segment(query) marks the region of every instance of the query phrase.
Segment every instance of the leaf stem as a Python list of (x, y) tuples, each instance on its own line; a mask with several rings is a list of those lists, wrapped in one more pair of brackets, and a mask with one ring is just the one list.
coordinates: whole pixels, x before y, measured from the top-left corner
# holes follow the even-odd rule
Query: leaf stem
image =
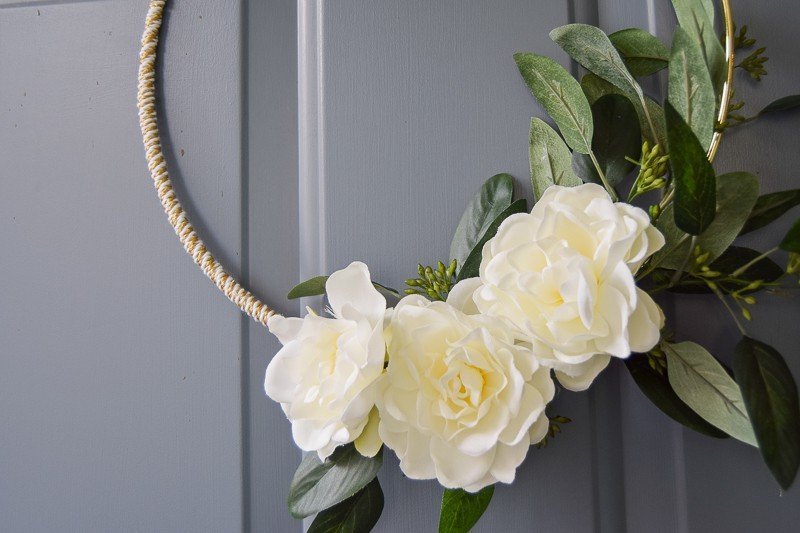
[(596, 157), (591, 149), (590, 149), (588, 154), (604, 186), (608, 192), (614, 202), (619, 200), (617, 193), (607, 180), (607, 179)]
[(686, 256), (680, 266), (675, 272), (670, 282), (670, 287), (673, 287), (678, 284), (688, 264), (691, 259), (697, 240), (697, 236), (692, 236), (690, 244)]
[(746, 272), (748, 269), (757, 263), (766, 258), (773, 253), (777, 252), (780, 248), (776, 246), (753, 259), (733, 272), (731, 276), (735, 278)]
[(709, 286), (714, 293), (720, 300), (732, 318), (737, 327), (743, 336), (747, 336), (747, 332), (734, 311), (728, 302), (725, 298), (724, 294), (720, 291), (718, 287), (711, 285)]
[(669, 250), (662, 255), (658, 261), (653, 261), (649, 263), (647, 268), (642, 274), (637, 274), (636, 279), (638, 281), (642, 279), (652, 272), (673, 252), (678, 248), (689, 238), (689, 234), (684, 234)]

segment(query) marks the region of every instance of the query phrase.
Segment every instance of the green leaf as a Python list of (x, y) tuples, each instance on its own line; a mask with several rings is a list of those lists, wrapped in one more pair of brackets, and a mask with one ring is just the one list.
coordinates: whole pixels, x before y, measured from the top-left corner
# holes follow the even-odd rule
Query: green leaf
[(800, 406), (797, 387), (790, 370), (780, 353), (769, 345), (748, 337), (743, 337), (736, 348), (734, 360), (734, 372), (740, 387), (748, 415), (753, 424), (756, 438), (764, 460), (783, 490), (788, 489), (794, 480), (800, 465)]
[[(720, 256), (733, 242), (743, 226), (757, 199), (759, 183), (755, 176), (749, 173), (735, 172), (716, 177), (716, 194), (717, 206), (714, 220), (698, 238), (696, 242), (704, 252), (709, 252), (711, 261)], [(654, 261), (660, 261), (660, 267), (679, 269), (690, 250), (690, 242), (686, 238), (681, 245), (673, 246), (685, 235), (676, 225), (672, 206), (668, 206), (663, 212), (656, 225), (662, 232), (668, 244), (656, 254)]]
[(306, 533), (369, 533), (377, 523), (381, 515), (384, 505), (384, 496), (378, 480), (375, 479), (353, 496), (332, 507), (322, 511), (317, 515)]
[(627, 97), (636, 110), (639, 119), (641, 135), (653, 144), (659, 144), (666, 149), (666, 129), (663, 108), (649, 97), (644, 96), (647, 112), (653, 121), (653, 125), (655, 129), (655, 138), (649, 126), (648, 119), (641, 102), (638, 98), (623, 91), (593, 73), (587, 73), (581, 80), (581, 86), (590, 104), (594, 104), (601, 97), (608, 94), (616, 94)]
[(524, 198), (515, 202), (507, 209), (497, 217), (487, 229), (485, 233), (479, 242), (475, 246), (459, 271), (457, 277), (457, 281), (478, 276), (482, 255), (482, 250), (484, 246), (489, 240), (495, 236), (500, 225), (504, 220), (513, 214), (522, 213), (527, 213), (527, 202)]
[(529, 140), (530, 168), (534, 197), (537, 201), (541, 197), (547, 187), (554, 184), (566, 186), (573, 186), (580, 185), (582, 181), (572, 172), (570, 152), (563, 140), (549, 125), (537, 118), (532, 118), (531, 122)]
[(769, 113), (786, 111), (795, 109), (800, 107), (800, 94), (796, 95), (792, 95), (781, 98), (772, 102), (760, 111), (759, 115), (767, 114)]
[(778, 219), (789, 210), (800, 204), (800, 189), (782, 191), (763, 195), (759, 197), (749, 216), (748, 220), (742, 229), (739, 235), (743, 235), (768, 225)]
[(676, 394), (665, 377), (652, 369), (649, 365), (647, 356), (643, 354), (634, 354), (624, 360), (627, 368), (639, 388), (652, 403), (672, 419), (693, 430), (705, 435), (716, 438), (726, 438), (729, 436), (707, 422), (688, 407)]
[(705, 151), (709, 149), (714, 132), (716, 103), (716, 97), (710, 76), (705, 63), (700, 46), (684, 29), (678, 27), (675, 32), (672, 45), (669, 74), (668, 95), (669, 101), (696, 135)]
[[(626, 157), (636, 160), (640, 159), (642, 143), (638, 117), (635, 108), (627, 97), (615, 94), (608, 94), (598, 99), (592, 106), (593, 121), (596, 127), (592, 144), (593, 151), (608, 181), (612, 186), (618, 184), (630, 173), (634, 166)], [(577, 153), (573, 157), (573, 170), (583, 181), (603, 184), (589, 156)]]
[(304, 518), (333, 506), (351, 497), (376, 477), (382, 463), (382, 450), (373, 459), (362, 456), (351, 443), (339, 448), (324, 462), (320, 461), (316, 453), (306, 454), (296, 472), (290, 486), (288, 505), (291, 514), (296, 518)]
[(665, 106), (665, 112), (672, 179), (675, 184), (674, 216), (677, 227), (691, 235), (700, 235), (714, 220), (716, 204), (715, 173), (701, 144), (687, 123), (668, 101)]
[[(326, 283), (329, 276), (317, 276), (299, 284), (292, 289), (288, 294), (288, 299), (294, 299), (304, 297), (316, 296), (325, 294), (326, 288)], [(371, 282), (377, 289), (396, 297), (400, 297), (399, 292), (391, 287), (388, 287), (376, 282)]]
[(577, 81), (559, 64), (547, 57), (529, 53), (516, 53), (514, 57), (522, 77), (535, 97), (557, 125), (567, 144), (574, 150), (583, 153), (589, 153), (591, 140), (593, 135), (593, 126), (590, 106)]
[(701, 45), (705, 62), (709, 71), (716, 94), (720, 94), (727, 75), (727, 67), (724, 50), (716, 33), (713, 23), (713, 8), (709, 8), (710, 0), (672, 0), (673, 5), (680, 25), (697, 42)]
[(783, 250), (794, 253), (800, 253), (800, 220), (798, 220), (790, 229), (779, 246)]
[(627, 28), (608, 35), (611, 42), (621, 55), (628, 70), (635, 76), (645, 76), (653, 74), (667, 67), (669, 63), (670, 50), (656, 37), (640, 28)]
[(460, 489), (445, 489), (442, 500), (438, 533), (467, 533), (479, 520), (487, 508), (492, 498), (494, 491), (494, 485), (486, 487), (477, 493), (470, 493)]
[(550, 32), (551, 39), (564, 49), (570, 56), (587, 69), (627, 93), (637, 95), (642, 91), (628, 70), (616, 49), (604, 32), (596, 27), (584, 24), (570, 24), (555, 29)]
[(307, 297), (325, 294), (325, 285), (329, 276), (317, 276), (301, 283), (294, 287), (288, 294), (288, 299), (294, 299), (302, 297)]
[(513, 194), (513, 178), (507, 174), (497, 174), (486, 181), (472, 198), (461, 218), (452, 240), (450, 250), (450, 260), (455, 259), (459, 270), (461, 269), (469, 254), (486, 230), (496, 217), (511, 205)]
[(733, 437), (745, 443), (757, 446), (754, 433), (738, 386), (716, 359), (702, 347), (692, 342), (684, 342), (677, 344), (663, 343), (667, 356), (669, 382), (679, 398), (704, 419)]

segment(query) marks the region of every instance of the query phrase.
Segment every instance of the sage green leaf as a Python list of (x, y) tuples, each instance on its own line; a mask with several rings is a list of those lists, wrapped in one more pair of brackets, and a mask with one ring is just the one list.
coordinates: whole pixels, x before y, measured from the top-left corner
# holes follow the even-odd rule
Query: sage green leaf
[(372, 458), (362, 456), (351, 443), (339, 448), (324, 462), (320, 461), (316, 453), (306, 454), (296, 472), (290, 486), (288, 501), (289, 512), (296, 518), (303, 518), (327, 509), (351, 497), (375, 478), (382, 464), (382, 450)]
[[(703, 251), (710, 253), (710, 260), (716, 259), (732, 244), (742, 228), (758, 197), (759, 181), (754, 175), (742, 172), (721, 175), (716, 178), (716, 212), (713, 222), (698, 236), (696, 243)], [(654, 260), (664, 268), (679, 269), (690, 252), (690, 240), (682, 237), (686, 235), (677, 227), (673, 206), (667, 206), (655, 225), (663, 233), (668, 244), (657, 253)], [(681, 244), (675, 244), (683, 240)]]
[(709, 149), (714, 132), (716, 108), (716, 97), (710, 76), (705, 63), (700, 46), (683, 28), (678, 27), (675, 31), (672, 46), (669, 74), (668, 93), (669, 101), (696, 135), (705, 151)]
[(373, 479), (367, 486), (351, 497), (321, 512), (317, 515), (306, 533), (369, 533), (377, 523), (381, 515), (384, 505), (384, 497), (383, 492), (377, 479)]
[[(629, 162), (626, 157), (635, 160), (640, 159), (642, 142), (638, 117), (634, 106), (627, 97), (615, 94), (601, 96), (592, 106), (593, 121), (595, 125), (595, 133), (592, 143), (593, 152), (609, 184), (613, 186), (621, 182), (634, 168), (634, 164)], [(577, 152), (573, 157), (573, 169), (579, 178), (586, 182), (603, 184), (589, 156)]]
[(745, 336), (737, 345), (734, 358), (734, 373), (740, 388), (749, 417), (752, 422), (759, 448), (767, 465), (782, 488), (786, 490), (792, 485), (800, 465), (800, 405), (797, 387), (790, 370), (780, 353), (772, 347), (764, 343)]
[(325, 285), (329, 276), (317, 276), (301, 283), (295, 286), (287, 295), (288, 299), (294, 299), (302, 297), (307, 297), (325, 294)]
[(513, 214), (528, 212), (526, 199), (521, 199), (516, 201), (497, 217), (488, 228), (478, 243), (477, 243), (460, 269), (457, 276), (457, 281), (474, 277), (478, 277), (482, 255), (482, 251), (484, 246), (489, 240), (495, 236), (499, 227), (504, 220)]
[(574, 150), (588, 154), (593, 133), (593, 126), (590, 107), (577, 81), (558, 63), (547, 57), (529, 53), (516, 53), (514, 57), (521, 75), (532, 93), (557, 125), (567, 144)]
[(716, 94), (720, 94), (727, 75), (727, 65), (724, 50), (717, 35), (713, 22), (713, 8), (708, 8), (709, 0), (671, 0), (680, 25), (696, 42), (700, 44), (703, 51), (703, 56), (709, 72)]
[[(598, 99), (605, 95), (614, 94), (625, 96), (635, 108), (639, 119), (641, 135), (652, 144), (659, 144), (663, 147), (667, 146), (666, 129), (663, 108), (649, 97), (644, 96), (647, 113), (643, 109), (641, 101), (636, 97), (621, 90), (593, 73), (588, 73), (581, 79), (581, 86), (590, 104), (594, 104)], [(653, 122), (655, 137), (649, 126), (648, 119), (648, 113)]]
[(439, 523), (438, 533), (468, 533), (479, 520), (487, 508), (493, 496), (495, 486), (491, 485), (476, 493), (470, 493), (460, 489), (445, 489), (442, 500)]
[(575, 60), (590, 71), (616, 86), (624, 92), (636, 95), (642, 91), (628, 70), (619, 54), (605, 33), (597, 27), (585, 24), (569, 24), (555, 29), (550, 32), (550, 37)]
[[(725, 275), (729, 275), (763, 255), (761, 252), (747, 248), (735, 246), (730, 246), (714, 261), (709, 265), (711, 270)], [(750, 282), (758, 280), (768, 283), (774, 282), (784, 275), (784, 270), (770, 258), (763, 257), (744, 272), (738, 275), (738, 279)], [(705, 281), (690, 277), (683, 277), (678, 285), (670, 288), (670, 292), (689, 294), (708, 294), (713, 293)], [(661, 272), (654, 273), (653, 278), (656, 284), (666, 284), (673, 278), (674, 270), (665, 270)], [(724, 292), (731, 292), (743, 289), (741, 284), (715, 280), (720, 289)], [(770, 288), (762, 285), (756, 289), (746, 291), (742, 293), (756, 292)]]
[(792, 110), (800, 107), (800, 94), (783, 97), (774, 101), (761, 110), (759, 114), (760, 115), (777, 112)]
[(789, 210), (800, 204), (800, 189), (789, 190), (766, 194), (759, 197), (740, 233), (742, 235), (761, 228), (770, 224), (779, 218)]
[[(294, 299), (304, 297), (316, 296), (325, 294), (326, 288), (326, 283), (329, 276), (317, 276), (299, 284), (292, 289), (287, 295), (288, 299)], [(395, 297), (400, 297), (399, 292), (395, 289), (376, 282), (372, 282), (373, 286), (380, 291), (387, 293)]]
[(645, 76), (653, 74), (667, 67), (669, 63), (670, 51), (661, 40), (644, 30), (636, 28), (627, 28), (608, 35), (611, 42), (621, 55), (629, 72), (635, 76)]
[(571, 168), (571, 155), (569, 149), (561, 138), (549, 125), (537, 118), (531, 118), (529, 141), (530, 168), (534, 197), (538, 202), (547, 187), (556, 184), (566, 186), (573, 186), (580, 185), (581, 181), (573, 172)]
[(634, 354), (624, 360), (627, 368), (639, 388), (652, 403), (672, 419), (687, 427), (704, 435), (716, 438), (727, 438), (728, 435), (707, 422), (688, 407), (677, 395), (669, 384), (668, 380), (649, 366), (648, 359), (645, 354)]
[(497, 174), (486, 181), (472, 198), (461, 218), (452, 240), (450, 250), (450, 259), (456, 259), (459, 270), (476, 244), (496, 217), (511, 205), (513, 194), (513, 178), (507, 174)]
[(794, 253), (800, 253), (800, 220), (797, 220), (779, 245), (782, 250)]
[(668, 100), (665, 105), (665, 113), (670, 160), (671, 175), (675, 185), (674, 216), (677, 227), (690, 235), (700, 235), (714, 220), (716, 209), (716, 192), (714, 171), (701, 144), (689, 126)]
[(683, 342), (676, 344), (663, 343), (663, 347), (667, 355), (669, 383), (682, 401), (708, 422), (735, 438), (750, 445), (757, 446), (755, 436), (738, 386), (716, 359), (702, 347), (692, 342)]

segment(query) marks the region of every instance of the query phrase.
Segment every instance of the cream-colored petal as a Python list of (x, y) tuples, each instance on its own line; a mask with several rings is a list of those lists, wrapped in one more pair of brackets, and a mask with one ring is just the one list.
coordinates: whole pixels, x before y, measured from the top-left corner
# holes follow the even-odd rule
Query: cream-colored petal
[(360, 436), (354, 441), (355, 448), (360, 454), (366, 457), (374, 457), (378, 452), (383, 444), (378, 432), (380, 418), (377, 407), (373, 407), (369, 415), (368, 421)]

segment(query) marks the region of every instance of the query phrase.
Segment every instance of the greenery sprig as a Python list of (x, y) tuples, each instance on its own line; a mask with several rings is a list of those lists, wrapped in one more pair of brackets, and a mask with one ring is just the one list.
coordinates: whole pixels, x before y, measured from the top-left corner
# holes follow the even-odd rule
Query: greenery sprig
[(404, 291), (406, 295), (418, 294), (426, 296), (433, 300), (442, 301), (446, 301), (448, 295), (456, 280), (455, 276), (457, 265), (457, 260), (453, 259), (447, 267), (443, 262), (439, 261), (436, 268), (429, 266), (418, 265), (418, 278), (407, 279), (405, 282), (409, 288)]

